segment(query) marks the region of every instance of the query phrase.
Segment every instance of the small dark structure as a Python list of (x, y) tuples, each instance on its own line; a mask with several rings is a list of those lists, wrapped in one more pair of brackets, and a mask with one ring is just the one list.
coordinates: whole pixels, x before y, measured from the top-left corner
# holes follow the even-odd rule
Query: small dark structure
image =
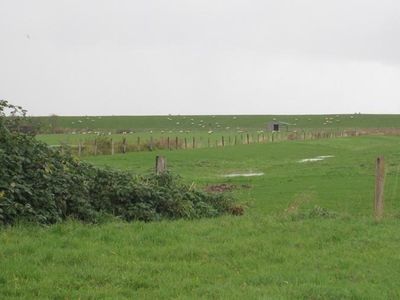
[(281, 128), (284, 127), (286, 128), (286, 131), (289, 131), (289, 125), (292, 125), (290, 124), (285, 122), (275, 121), (271, 121), (273, 122), (269, 122), (267, 126), (267, 131), (270, 131), (277, 132), (281, 131)]

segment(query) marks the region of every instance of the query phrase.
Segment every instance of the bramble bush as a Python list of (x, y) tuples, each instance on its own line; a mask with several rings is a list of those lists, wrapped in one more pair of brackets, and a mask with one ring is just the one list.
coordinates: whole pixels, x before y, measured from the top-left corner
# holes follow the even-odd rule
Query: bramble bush
[(25, 114), (21, 107), (14, 106), (1, 99), (0, 107), (0, 224), (11, 225), (21, 221), (45, 224), (52, 224), (70, 218), (81, 220), (85, 222), (98, 222), (106, 216), (112, 215), (128, 221), (137, 220), (149, 221), (165, 219), (213, 217), (226, 213), (234, 213), (238, 206), (234, 204), (231, 198), (223, 194), (213, 194), (191, 188), (180, 181), (178, 177), (167, 172), (161, 175), (135, 176), (125, 172), (98, 168), (79, 160), (68, 153), (62, 153), (37, 140), (31, 135), (21, 133), (18, 129), (19, 124), (23, 123)]

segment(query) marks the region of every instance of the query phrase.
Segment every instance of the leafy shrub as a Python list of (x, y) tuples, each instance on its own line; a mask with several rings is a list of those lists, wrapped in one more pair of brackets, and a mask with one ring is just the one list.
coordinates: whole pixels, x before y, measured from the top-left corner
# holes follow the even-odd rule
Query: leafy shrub
[(87, 222), (97, 222), (108, 215), (116, 216), (128, 221), (135, 220), (151, 221), (162, 219), (213, 217), (226, 213), (238, 213), (230, 197), (220, 194), (212, 194), (193, 189), (180, 181), (178, 177), (168, 173), (146, 176), (134, 176), (125, 172), (97, 168), (87, 163), (82, 162), (69, 154), (50, 148), (45, 144), (36, 140), (33, 136), (26, 135), (14, 130), (10, 131), (7, 125), (10, 121), (5, 115), (7, 109), (16, 109), (15, 115), (20, 109), (13, 106), (4, 101), (0, 102), (0, 224), (13, 224), (19, 220), (45, 224), (51, 224), (70, 218), (78, 219)]

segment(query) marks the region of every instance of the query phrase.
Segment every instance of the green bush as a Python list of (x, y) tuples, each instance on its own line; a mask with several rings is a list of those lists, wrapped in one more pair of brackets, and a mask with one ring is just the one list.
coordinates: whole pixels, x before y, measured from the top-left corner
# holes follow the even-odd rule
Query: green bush
[[(149, 221), (163, 219), (213, 217), (234, 211), (235, 207), (231, 199), (225, 195), (208, 193), (193, 189), (182, 183), (177, 176), (167, 173), (161, 175), (139, 176), (133, 176), (128, 173), (106, 169), (100, 169), (79, 160), (68, 153), (62, 153), (37, 140), (32, 136), (18, 132), (17, 127), (8, 125), (21, 120), (16, 116), (21, 108), (13, 106), (4, 101), (0, 102), (0, 224), (13, 224), (20, 220), (37, 223), (48, 224), (59, 222), (68, 218), (78, 219), (87, 222), (97, 222), (107, 215), (113, 215), (128, 221), (135, 220)], [(13, 109), (12, 119), (5, 114), (7, 109)]]

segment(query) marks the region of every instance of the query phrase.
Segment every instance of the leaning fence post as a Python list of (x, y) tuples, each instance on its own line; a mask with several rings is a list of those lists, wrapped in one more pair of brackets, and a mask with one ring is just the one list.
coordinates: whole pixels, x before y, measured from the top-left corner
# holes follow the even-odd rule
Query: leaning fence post
[(376, 176), (375, 189), (375, 193), (374, 212), (375, 220), (379, 221), (383, 216), (384, 210), (384, 191), (385, 171), (384, 156), (379, 156), (376, 161)]
[(156, 156), (156, 168), (155, 166), (156, 175), (159, 175), (165, 172), (166, 170), (166, 161), (165, 157), (161, 156)]

